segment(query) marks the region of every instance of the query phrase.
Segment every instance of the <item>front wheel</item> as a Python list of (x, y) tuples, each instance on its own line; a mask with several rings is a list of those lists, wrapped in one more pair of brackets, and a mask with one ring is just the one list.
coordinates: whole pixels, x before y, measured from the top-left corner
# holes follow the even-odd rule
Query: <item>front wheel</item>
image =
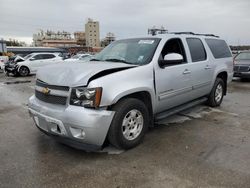
[(22, 76), (28, 76), (30, 71), (29, 70), (27, 67), (23, 66), (21, 66), (19, 70), (19, 74)]
[(119, 102), (111, 109), (115, 111), (115, 114), (110, 127), (108, 134), (108, 139), (110, 143), (118, 148), (123, 149), (128, 149), (132, 148), (136, 146), (142, 141), (149, 124), (149, 115), (148, 110), (144, 103), (141, 101), (137, 99), (131, 98), (127, 98), (129, 99), (124, 99)]
[(224, 81), (220, 78), (216, 78), (214, 85), (208, 99), (208, 105), (212, 107), (220, 106), (220, 105), (222, 102), (224, 96), (225, 90), (225, 85)]

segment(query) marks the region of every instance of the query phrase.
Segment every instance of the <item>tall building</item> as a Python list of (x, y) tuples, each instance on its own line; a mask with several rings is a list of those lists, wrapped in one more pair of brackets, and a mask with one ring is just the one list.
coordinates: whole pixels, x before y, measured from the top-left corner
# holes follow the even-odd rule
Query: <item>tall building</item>
[(85, 29), (86, 45), (88, 47), (100, 47), (100, 39), (99, 22), (97, 21), (93, 21), (93, 20), (89, 18), (87, 23), (85, 25)]

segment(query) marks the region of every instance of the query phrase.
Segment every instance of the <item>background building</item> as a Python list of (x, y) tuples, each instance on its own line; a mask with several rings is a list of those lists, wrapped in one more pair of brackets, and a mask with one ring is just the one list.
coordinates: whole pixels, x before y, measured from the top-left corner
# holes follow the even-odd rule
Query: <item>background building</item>
[(109, 32), (109, 34), (108, 32), (106, 36), (101, 42), (101, 47), (105, 47), (109, 45), (111, 42), (115, 41), (116, 38), (115, 37), (114, 33)]
[(59, 32), (61, 31), (56, 32), (47, 30), (45, 33), (43, 30), (39, 30), (41, 31), (33, 35), (33, 44), (34, 46), (51, 47), (67, 47), (76, 46), (77, 44), (76, 40), (72, 39), (71, 34), (71, 33), (65, 31)]
[(76, 41), (78, 45), (82, 46), (86, 46), (86, 41), (85, 32), (79, 31), (75, 32), (74, 33), (74, 38)]
[(86, 45), (88, 47), (100, 47), (100, 39), (99, 22), (97, 21), (93, 21), (93, 20), (89, 18), (87, 23), (85, 25), (85, 29)]

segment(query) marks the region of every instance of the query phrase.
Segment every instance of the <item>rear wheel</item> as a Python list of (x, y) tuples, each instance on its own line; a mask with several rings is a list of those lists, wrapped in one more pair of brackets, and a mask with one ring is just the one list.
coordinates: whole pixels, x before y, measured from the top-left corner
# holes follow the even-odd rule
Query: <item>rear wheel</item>
[(28, 68), (29, 67), (21, 66), (19, 70), (19, 74), (22, 76), (28, 76), (30, 72)]
[(216, 78), (213, 88), (209, 96), (208, 101), (208, 105), (212, 107), (220, 106), (220, 105), (222, 102), (224, 96), (225, 90), (225, 85), (224, 81), (220, 78)]
[(124, 99), (119, 102), (112, 108), (115, 112), (115, 114), (110, 127), (108, 135), (108, 139), (110, 143), (118, 148), (125, 149), (133, 148), (137, 145), (142, 141), (149, 124), (149, 116), (147, 108), (143, 102), (137, 99), (131, 98), (127, 98), (129, 99)]

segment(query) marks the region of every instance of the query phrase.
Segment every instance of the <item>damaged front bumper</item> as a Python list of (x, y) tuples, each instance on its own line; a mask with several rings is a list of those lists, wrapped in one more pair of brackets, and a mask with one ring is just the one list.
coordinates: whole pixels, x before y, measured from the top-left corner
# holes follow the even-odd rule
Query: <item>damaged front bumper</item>
[(12, 74), (16, 75), (18, 71), (18, 65), (12, 65), (6, 64), (4, 67), (4, 71), (8, 73), (12, 73)]
[(65, 106), (49, 104), (39, 100), (33, 95), (29, 100), (29, 112), (34, 121), (36, 125), (41, 131), (54, 138), (58, 141), (68, 145), (75, 148), (84, 150), (89, 151), (97, 150), (101, 148), (105, 140), (112, 120), (114, 115), (113, 111), (104, 110), (88, 109), (83, 107), (73, 106), (71, 105)]

